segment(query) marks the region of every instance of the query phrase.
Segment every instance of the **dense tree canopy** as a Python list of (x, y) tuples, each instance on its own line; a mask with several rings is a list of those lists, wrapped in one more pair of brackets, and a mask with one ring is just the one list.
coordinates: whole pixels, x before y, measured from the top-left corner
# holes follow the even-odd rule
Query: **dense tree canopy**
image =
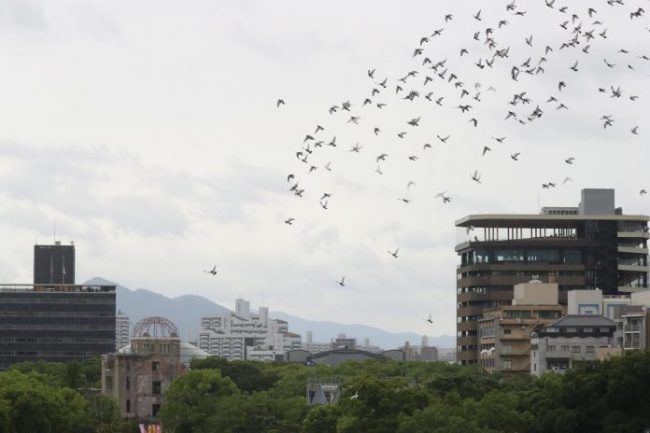
[[(440, 363), (403, 363), (373, 360), (361, 363), (350, 362), (334, 367), (277, 363), (231, 362), (213, 357), (194, 362), (192, 371), (174, 381), (166, 394), (160, 416), (166, 431), (173, 433), (485, 433), (613, 433), (644, 432), (650, 425), (650, 352), (634, 352), (605, 362), (586, 363), (562, 375), (548, 374), (540, 378), (525, 376), (508, 377), (486, 373), (477, 367), (463, 367)], [(100, 380), (97, 360), (73, 365), (50, 363), (24, 363), (0, 374), (0, 432), (15, 433), (29, 432), (128, 433), (137, 432), (137, 426), (120, 421), (115, 401), (87, 391), (91, 384)], [(330, 405), (308, 406), (306, 396), (306, 380), (317, 377), (326, 378), (336, 377), (342, 381), (338, 402)]]

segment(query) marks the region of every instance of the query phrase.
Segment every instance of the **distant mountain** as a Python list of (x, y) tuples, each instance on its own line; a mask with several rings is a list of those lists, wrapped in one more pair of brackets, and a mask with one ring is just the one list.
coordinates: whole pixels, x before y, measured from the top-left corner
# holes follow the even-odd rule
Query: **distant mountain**
[[(144, 289), (133, 290), (102, 278), (93, 278), (84, 284), (111, 285), (116, 285), (116, 299), (117, 309), (129, 316), (132, 324), (146, 317), (155, 316), (162, 316), (172, 321), (178, 326), (180, 334), (183, 339), (196, 339), (200, 331), (200, 317), (229, 314), (231, 310), (200, 296), (192, 295), (185, 295), (172, 298)], [(290, 331), (305, 336), (306, 331), (312, 331), (313, 342), (328, 342), (340, 333), (345, 333), (349, 337), (357, 338), (359, 344), (363, 343), (363, 338), (369, 338), (372, 345), (376, 345), (388, 349), (403, 345), (405, 341), (409, 341), (411, 345), (419, 345), (421, 341), (421, 335), (413, 333), (392, 333), (378, 328), (356, 324), (348, 325), (325, 321), (311, 321), (280, 312), (270, 312), (270, 317), (287, 321)], [(429, 337), (429, 344), (440, 347), (455, 347), (454, 337), (444, 335), (437, 337)]]

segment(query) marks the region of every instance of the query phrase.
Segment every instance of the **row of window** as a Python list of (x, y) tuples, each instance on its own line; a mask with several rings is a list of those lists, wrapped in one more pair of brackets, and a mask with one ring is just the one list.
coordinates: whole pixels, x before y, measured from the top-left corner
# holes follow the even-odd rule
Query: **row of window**
[[(571, 346), (567, 345), (562, 345), (558, 346), (554, 345), (547, 345), (547, 352), (554, 352), (558, 351), (563, 352), (582, 353), (582, 346), (576, 345)], [(595, 353), (595, 346), (585, 346), (585, 353)]]

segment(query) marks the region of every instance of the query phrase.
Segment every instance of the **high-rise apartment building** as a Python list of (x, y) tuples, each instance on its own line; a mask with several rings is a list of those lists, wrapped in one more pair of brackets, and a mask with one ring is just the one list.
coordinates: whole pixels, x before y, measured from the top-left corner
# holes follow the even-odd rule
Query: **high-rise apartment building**
[(116, 314), (116, 350), (119, 350), (126, 346), (130, 343), (130, 318), (121, 311)]
[(54, 245), (34, 245), (34, 285), (49, 284), (75, 284), (75, 248), (73, 244), (69, 245), (63, 245), (57, 240)]
[(456, 225), (464, 240), (455, 247), (461, 261), (457, 270), (457, 361), (463, 364), (476, 363), (480, 350), (476, 324), (486, 309), (512, 304), (514, 285), (534, 279), (557, 282), (559, 286), (559, 302), (566, 306), (568, 290), (599, 288), (605, 296), (636, 292), (648, 288), (648, 215), (624, 215), (621, 208), (615, 208), (614, 189), (583, 189), (581, 195), (581, 203), (576, 207), (546, 207), (538, 214), (493, 214), (469, 215), (457, 221)]
[(62, 362), (79, 360), (115, 351), (115, 286), (63, 285), (0, 285), (0, 362), (0, 369), (4, 369), (15, 363), (40, 360)]

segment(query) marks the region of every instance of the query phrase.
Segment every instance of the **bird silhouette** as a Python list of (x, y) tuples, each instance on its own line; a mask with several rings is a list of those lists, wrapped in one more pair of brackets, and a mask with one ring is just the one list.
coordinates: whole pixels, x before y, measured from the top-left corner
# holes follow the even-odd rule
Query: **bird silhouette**
[(214, 276), (218, 274), (217, 273), (216, 265), (214, 265), (211, 270), (205, 270), (202, 272), (208, 273)]

